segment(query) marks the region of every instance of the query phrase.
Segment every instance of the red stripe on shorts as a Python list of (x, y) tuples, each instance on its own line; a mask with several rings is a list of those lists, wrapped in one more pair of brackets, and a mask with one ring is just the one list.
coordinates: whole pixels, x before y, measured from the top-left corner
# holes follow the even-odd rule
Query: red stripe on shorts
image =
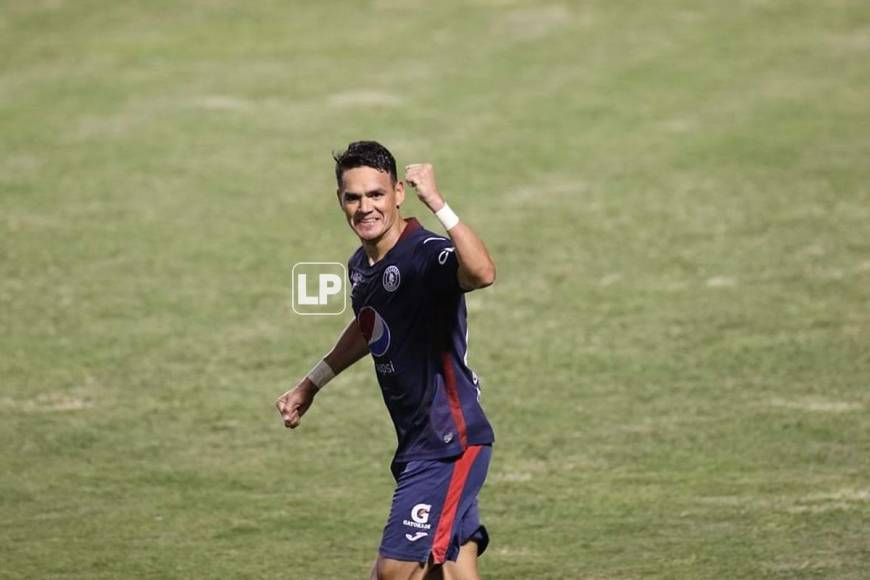
[(442, 352), (442, 364), (448, 400), (450, 408), (458, 433), (461, 445), (464, 450), (467, 446), (467, 438), (466, 425), (459, 397), (454, 368), (450, 356), (449, 352)]
[(468, 448), (462, 456), (455, 462), (448, 489), (439, 520), (432, 549), (433, 561), (438, 565), (445, 561), (459, 504), (469, 473), (482, 446), (473, 446)]

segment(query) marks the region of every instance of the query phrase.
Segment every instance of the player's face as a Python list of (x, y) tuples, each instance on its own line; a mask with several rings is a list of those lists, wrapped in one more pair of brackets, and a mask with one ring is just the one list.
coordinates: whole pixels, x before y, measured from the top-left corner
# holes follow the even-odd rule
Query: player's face
[(365, 166), (347, 170), (343, 173), (341, 186), (338, 191), (339, 201), (351, 227), (363, 241), (373, 241), (378, 239), (394, 225), (400, 218), (398, 206), (404, 201), (404, 185), (398, 181), (394, 186), (390, 174)]

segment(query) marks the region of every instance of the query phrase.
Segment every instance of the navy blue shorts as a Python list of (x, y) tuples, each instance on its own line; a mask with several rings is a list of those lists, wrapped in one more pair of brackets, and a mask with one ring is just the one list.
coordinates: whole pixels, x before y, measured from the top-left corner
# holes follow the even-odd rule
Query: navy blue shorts
[(379, 552), (382, 557), (405, 561), (427, 562), (431, 554), (434, 563), (442, 563), (446, 560), (456, 561), (460, 546), (472, 540), (477, 542), (480, 555), (490, 542), (485, 528), (480, 524), (477, 497), (486, 477), (492, 450), (490, 445), (476, 445), (468, 447), (462, 455), (445, 459), (417, 460), (392, 465), (397, 484), (390, 514), (384, 530)]

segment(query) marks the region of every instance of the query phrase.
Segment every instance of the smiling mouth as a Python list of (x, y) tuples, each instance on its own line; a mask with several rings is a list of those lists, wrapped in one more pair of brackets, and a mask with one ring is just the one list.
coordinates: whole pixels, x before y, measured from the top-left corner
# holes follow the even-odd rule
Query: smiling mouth
[(379, 219), (378, 217), (368, 217), (360, 219), (359, 219), (354, 222), (358, 225), (370, 225), (375, 223), (380, 220)]

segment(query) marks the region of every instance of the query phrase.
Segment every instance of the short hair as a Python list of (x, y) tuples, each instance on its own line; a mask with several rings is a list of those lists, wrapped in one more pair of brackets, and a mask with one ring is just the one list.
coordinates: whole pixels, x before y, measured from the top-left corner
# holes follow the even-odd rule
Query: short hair
[(381, 172), (388, 173), (394, 186), (398, 182), (395, 158), (386, 147), (374, 141), (357, 141), (349, 144), (343, 152), (337, 153), (333, 152), (333, 158), (335, 162), (335, 174), (338, 187), (341, 188), (341, 181), (344, 172), (350, 169), (364, 166), (373, 168)]

